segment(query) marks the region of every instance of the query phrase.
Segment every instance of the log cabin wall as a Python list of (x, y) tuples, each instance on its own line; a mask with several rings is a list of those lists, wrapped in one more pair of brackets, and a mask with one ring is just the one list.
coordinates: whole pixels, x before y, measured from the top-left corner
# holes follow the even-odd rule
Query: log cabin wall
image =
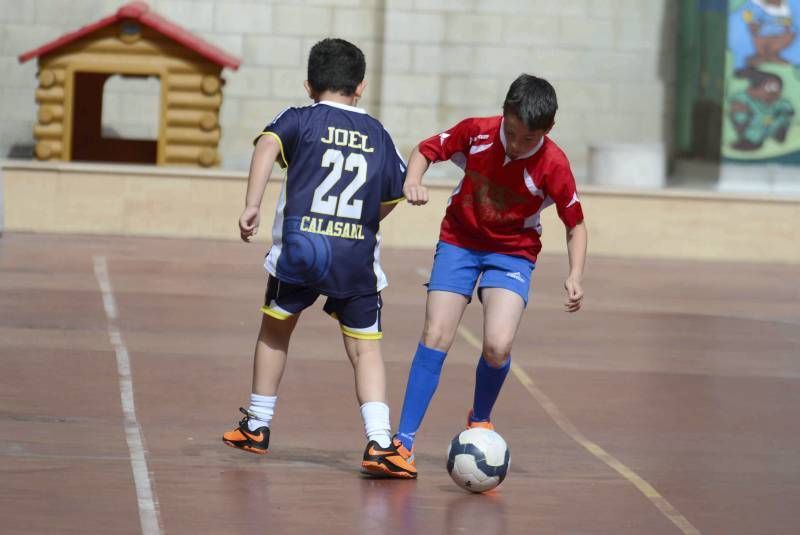
[[(151, 29), (130, 21), (122, 22), (99, 30), (84, 38), (66, 45), (52, 53), (39, 58), (39, 86), (36, 92), (36, 101), (39, 107), (34, 131), (36, 157), (41, 160), (121, 161), (165, 165), (192, 165), (206, 167), (219, 166), (218, 146), (221, 135), (219, 112), (222, 101), (222, 67)], [(161, 82), (159, 134), (156, 142), (101, 138), (99, 131), (99, 119), (102, 115), (102, 87), (107, 77), (114, 74), (129, 76), (156, 76)]]

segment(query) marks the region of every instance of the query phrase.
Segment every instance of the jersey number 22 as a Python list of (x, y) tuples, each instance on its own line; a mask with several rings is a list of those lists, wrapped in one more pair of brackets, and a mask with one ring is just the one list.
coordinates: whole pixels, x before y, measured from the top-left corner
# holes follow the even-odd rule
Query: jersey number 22
[[(333, 167), (321, 184), (315, 189), (311, 208), (311, 212), (353, 219), (361, 219), (363, 200), (352, 199), (354, 195), (367, 181), (367, 160), (361, 153), (350, 153), (346, 159), (341, 151), (334, 149), (327, 149), (323, 156), (321, 164), (323, 168)], [(327, 194), (341, 178), (343, 169), (349, 172), (356, 171), (354, 178), (341, 193), (340, 197)]]

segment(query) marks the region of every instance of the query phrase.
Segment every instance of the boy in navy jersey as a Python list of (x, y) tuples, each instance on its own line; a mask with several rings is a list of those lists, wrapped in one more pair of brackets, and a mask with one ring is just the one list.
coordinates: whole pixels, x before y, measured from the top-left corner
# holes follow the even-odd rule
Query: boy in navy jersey
[(327, 298), (323, 310), (339, 321), (346, 351), (355, 371), (356, 391), (368, 439), (361, 470), (374, 475), (403, 478), (416, 478), (416, 469), (399, 455), (390, 438), (391, 426), (385, 391), (385, 373), (379, 343), (381, 336), (381, 290), (388, 284), (379, 262), (379, 223), (403, 197), (402, 189), (406, 168), (389, 135), (379, 122), (354, 105), (364, 90), (365, 59), (360, 49), (341, 39), (324, 39), (313, 46), (309, 56), (306, 89), (314, 105), (284, 110), (268, 125), (256, 141), (249, 177), (245, 208), (239, 220), (241, 238), (248, 242), (259, 228), (259, 209), (269, 175), (276, 160), (288, 172), (278, 202), (272, 233), (273, 243), (263, 264), (269, 273), (262, 322), (254, 357), (253, 390), (248, 409), (240, 409), (245, 415), (237, 427), (223, 435), (223, 441), (230, 446), (256, 453), (266, 453), (279, 382), (284, 371), (290, 337), (301, 312), (322, 295)]
[(449, 159), (464, 170), (464, 176), (452, 194), (442, 225), (429, 284), (424, 330), (411, 367), (397, 436), (392, 440), (400, 454), (412, 464), (414, 438), (437, 387), (443, 361), (453, 341), (462, 315), (477, 285), (484, 312), (484, 333), (482, 353), (477, 364), (473, 406), (468, 415), (466, 426), (493, 429), (490, 414), (510, 367), (510, 352), (528, 297), (530, 279), (541, 245), (540, 212), (553, 203), (565, 226), (570, 269), (564, 285), (567, 292), (566, 311), (574, 312), (580, 309), (583, 295), (581, 284), (585, 260), (587, 237), (581, 206), (567, 156), (546, 135), (554, 125), (557, 103), (555, 91), (546, 80), (523, 74), (511, 84), (503, 106), (503, 115), (486, 118), (467, 118), (447, 131), (424, 140), (411, 153), (404, 189), (405, 198), (413, 204), (425, 204), (429, 195), (421, 180), (430, 163)]

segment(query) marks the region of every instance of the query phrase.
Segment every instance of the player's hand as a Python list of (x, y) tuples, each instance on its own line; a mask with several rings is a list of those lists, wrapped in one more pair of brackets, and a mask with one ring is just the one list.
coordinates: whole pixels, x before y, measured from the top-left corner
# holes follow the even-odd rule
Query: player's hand
[(427, 203), (429, 198), (428, 195), (428, 189), (424, 186), (420, 184), (404, 184), (403, 189), (403, 194), (408, 202), (413, 205), (423, 205)]
[(574, 277), (570, 276), (565, 281), (564, 287), (567, 292), (567, 301), (565, 304), (565, 311), (572, 313), (577, 312), (581, 308), (583, 296), (583, 292), (580, 280)]
[(240, 234), (242, 241), (249, 242), (251, 238), (257, 234), (258, 229), (260, 222), (260, 211), (258, 207), (249, 206), (244, 209), (241, 215), (239, 221)]

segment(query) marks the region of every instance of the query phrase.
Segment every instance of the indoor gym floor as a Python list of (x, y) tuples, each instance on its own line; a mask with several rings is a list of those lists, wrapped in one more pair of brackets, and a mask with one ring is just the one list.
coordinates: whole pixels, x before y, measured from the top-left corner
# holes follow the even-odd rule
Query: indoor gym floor
[[(454, 486), (445, 470), (445, 451), (470, 406), (482, 315), (477, 301), (468, 307), (461, 332), (447, 359), (440, 386), (418, 437), (418, 481), (367, 480), (357, 473), (364, 442), (351, 373), (336, 323), (321, 312), (321, 300), (302, 316), (295, 334), (277, 408), (270, 455), (258, 457), (223, 446), (219, 435), (236, 423), (250, 390), (252, 351), (257, 332), (265, 280), (260, 264), (266, 245), (234, 242), (5, 233), (0, 240), (0, 533), (157, 533), (528, 534), (787, 534), (800, 532), (800, 274), (799, 266), (589, 258), (584, 310), (572, 316), (561, 311), (566, 257), (543, 256), (535, 272), (531, 302), (514, 347), (514, 366), (492, 417), (511, 449), (511, 469), (503, 486), (488, 495), (471, 495)], [(420, 335), (431, 250), (384, 250), (382, 259), (391, 284), (384, 294), (384, 351), (394, 425), (398, 419), (409, 362)]]

